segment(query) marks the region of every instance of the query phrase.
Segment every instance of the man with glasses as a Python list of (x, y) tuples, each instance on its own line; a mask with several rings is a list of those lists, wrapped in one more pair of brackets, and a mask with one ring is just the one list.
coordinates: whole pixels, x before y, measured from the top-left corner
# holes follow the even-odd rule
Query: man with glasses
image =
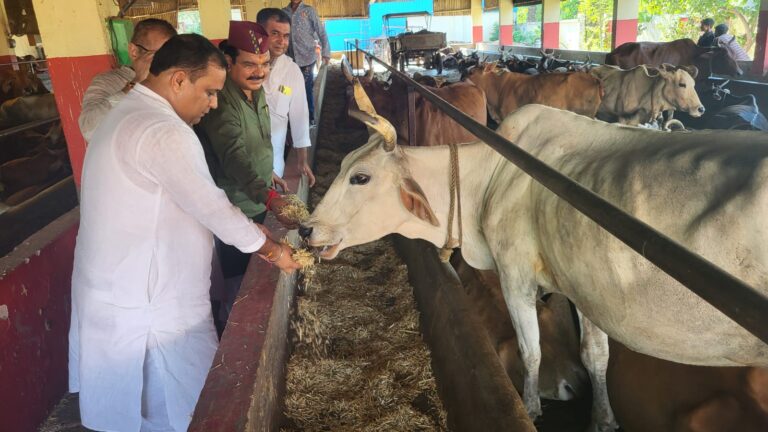
[[(264, 223), (267, 210), (272, 211), (280, 222), (289, 229), (296, 227), (296, 222), (281, 215), (281, 209), (287, 202), (272, 188), (273, 154), (271, 139), (270, 115), (263, 89), (263, 85), (270, 71), (269, 39), (264, 28), (254, 22), (242, 21), (230, 21), (229, 38), (219, 45), (227, 58), (229, 68), (225, 84), (218, 96), (218, 107), (210, 111), (195, 128), (204, 148), (211, 173), (217, 185), (225, 191), (231, 202), (240, 208), (246, 216), (258, 223)], [(219, 242), (217, 248), (225, 283), (224, 309), (219, 315), (220, 321), (225, 322), (251, 256), (233, 247)]]
[(315, 178), (308, 161), (308, 150), (311, 145), (309, 129), (309, 114), (303, 75), (297, 64), (285, 54), (290, 42), (291, 18), (283, 11), (276, 8), (263, 8), (257, 15), (257, 22), (267, 31), (270, 41), (270, 55), (271, 71), (264, 85), (265, 96), (270, 110), (272, 140), (274, 155), (274, 164), (275, 182), (282, 182), (285, 167), (286, 141), (290, 129), (293, 148), (296, 152), (299, 172), (306, 176), (310, 187), (314, 186)]
[(149, 69), (155, 53), (166, 41), (177, 34), (175, 28), (167, 21), (151, 18), (140, 21), (135, 25), (133, 35), (128, 47), (128, 51), (132, 66), (122, 66), (118, 68), (98, 75), (94, 77), (83, 98), (82, 109), (79, 119), (80, 130), (86, 141), (90, 141), (92, 134), (108, 111), (114, 106), (138, 83), (144, 80), (149, 75)]

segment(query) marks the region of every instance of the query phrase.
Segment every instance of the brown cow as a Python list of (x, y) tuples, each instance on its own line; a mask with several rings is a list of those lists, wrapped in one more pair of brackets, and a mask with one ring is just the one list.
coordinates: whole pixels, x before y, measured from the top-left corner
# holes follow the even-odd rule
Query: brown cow
[[(579, 336), (568, 300), (563, 295), (553, 294), (537, 302), (538, 319), (540, 328), (540, 340), (542, 356), (539, 383), (542, 397), (550, 399), (568, 400), (590, 394), (589, 377), (580, 360), (579, 347)], [(491, 341), (495, 346), (499, 359), (516, 388), (522, 393), (523, 386), (524, 364), (520, 358), (516, 333), (503, 297), (498, 277), (493, 271), (479, 271), (470, 266), (456, 253), (451, 261), (469, 298), (470, 308), (486, 330)]]
[(571, 111), (594, 118), (601, 103), (602, 97), (602, 90), (600, 80), (584, 72), (555, 73), (536, 75), (521, 74), (498, 68), (495, 63), (488, 63), (480, 67), (475, 68), (468, 74), (468, 79), (482, 89), (486, 94), (489, 114), (496, 122), (500, 122), (510, 113), (525, 105), (532, 104), (540, 104)]
[[(391, 83), (375, 79), (371, 69), (366, 76), (358, 78), (376, 111), (391, 123), (397, 130), (398, 144), (409, 145), (408, 127), (407, 90), (406, 85), (396, 78)], [(416, 92), (415, 97), (415, 118), (416, 128), (415, 135), (416, 145), (423, 146), (443, 145), (477, 141), (476, 137)], [(481, 89), (470, 83), (457, 83), (449, 86), (432, 89), (433, 92), (481, 124), (485, 124), (487, 119), (485, 95)], [(351, 85), (354, 79), (347, 63), (343, 62), (342, 70)], [(348, 103), (350, 107), (356, 107), (353, 96), (348, 91)]]
[(699, 71), (699, 80), (706, 80), (712, 73), (717, 74), (739, 76), (743, 73), (737, 62), (733, 59), (727, 50), (719, 47), (713, 48), (698, 47), (692, 39), (680, 39), (669, 42), (631, 42), (625, 43), (616, 48), (606, 56), (605, 64), (618, 66), (623, 69), (631, 69), (640, 65), (659, 67), (666, 63), (677, 66), (695, 66)]
[(43, 83), (34, 73), (30, 73), (30, 69), (27, 67), (17, 71), (9, 68), (0, 68), (0, 103), (17, 97), (49, 93)]
[(768, 369), (749, 367), (709, 367), (685, 365), (658, 359), (631, 351), (619, 343), (611, 341), (607, 378), (610, 401), (616, 417), (623, 430), (630, 432), (657, 431), (682, 432), (719, 432), (723, 431), (760, 432), (768, 431)]

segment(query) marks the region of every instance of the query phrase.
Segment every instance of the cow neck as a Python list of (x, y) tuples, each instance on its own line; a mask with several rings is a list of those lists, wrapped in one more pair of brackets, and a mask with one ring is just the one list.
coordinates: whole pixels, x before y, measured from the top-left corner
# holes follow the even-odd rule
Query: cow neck
[[(448, 145), (449, 147), (449, 190), (450, 196), (446, 239), (444, 244), (440, 251), (440, 257), (443, 262), (448, 262), (455, 247), (461, 248), (462, 244), (463, 232), (460, 181), (460, 174), (458, 152), (457, 144), (452, 143)], [(457, 219), (458, 223), (458, 241), (453, 238), (453, 231), (454, 215)]]

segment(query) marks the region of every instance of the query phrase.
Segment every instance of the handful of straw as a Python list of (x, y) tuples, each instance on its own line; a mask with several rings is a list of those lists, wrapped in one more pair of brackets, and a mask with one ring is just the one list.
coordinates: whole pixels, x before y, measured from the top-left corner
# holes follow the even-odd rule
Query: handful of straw
[(283, 198), (288, 204), (280, 209), (280, 214), (285, 217), (300, 223), (309, 218), (310, 214), (306, 205), (296, 194), (291, 194), (283, 196)]

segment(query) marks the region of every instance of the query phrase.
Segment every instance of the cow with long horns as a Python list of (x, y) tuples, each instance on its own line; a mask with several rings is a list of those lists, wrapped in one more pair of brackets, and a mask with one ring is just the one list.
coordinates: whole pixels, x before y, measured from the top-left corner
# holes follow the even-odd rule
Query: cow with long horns
[[(616, 424), (608, 399), (605, 374), (608, 361), (608, 335), (634, 351), (681, 363), (716, 366), (768, 366), (768, 345), (644, 259), (480, 141), (467, 145), (414, 148), (397, 146), (396, 128), (374, 110), (359, 83), (353, 88), (361, 111), (350, 113), (367, 125), (371, 133), (368, 144), (350, 153), (341, 164), (340, 172), (300, 232), (310, 245), (322, 249), (321, 258), (332, 259), (345, 248), (373, 241), (391, 233), (423, 239), (446, 249), (459, 246), (467, 263), (478, 270), (495, 270), (500, 277), (504, 298), (518, 335), (520, 353), (525, 365), (523, 400), (531, 417), (541, 414), (538, 371), (541, 359), (536, 311), (537, 288), (566, 295), (578, 307), (582, 327), (581, 356), (593, 384), (592, 431), (610, 431)], [(760, 133), (711, 131), (676, 134), (610, 124), (565, 111), (539, 105), (528, 105), (505, 117), (497, 132), (528, 152), (751, 285), (768, 296), (768, 232), (763, 221), (768, 201), (768, 135)]]
[[(375, 79), (371, 63), (366, 76), (354, 78), (348, 63), (343, 61), (342, 70), (351, 86), (356, 80), (362, 85), (376, 111), (395, 126), (400, 145), (409, 145), (430, 146), (462, 143), (474, 140), (473, 135), (430, 102), (417, 93), (415, 95), (415, 143), (409, 143), (408, 99), (407, 86), (395, 77), (391, 82)], [(487, 121), (486, 102), (484, 92), (472, 83), (462, 82), (430, 90), (483, 125)], [(354, 108), (356, 101), (349, 91), (348, 96), (348, 105)]]

